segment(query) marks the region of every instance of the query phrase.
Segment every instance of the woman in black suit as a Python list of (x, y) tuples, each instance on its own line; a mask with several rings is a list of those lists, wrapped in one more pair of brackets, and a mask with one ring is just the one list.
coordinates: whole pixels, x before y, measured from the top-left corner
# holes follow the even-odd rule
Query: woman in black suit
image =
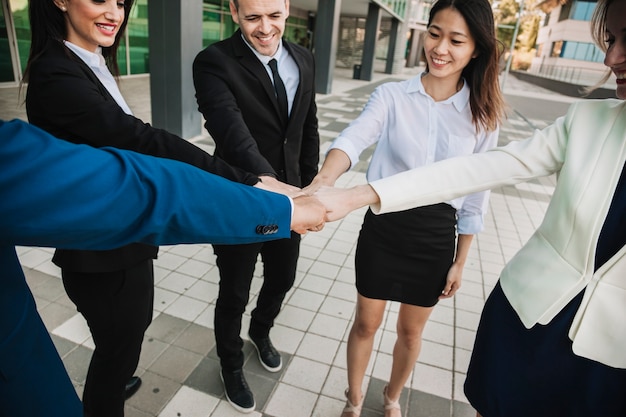
[[(125, 18), (133, 5), (133, 0), (32, 0), (29, 4), (32, 44), (24, 79), (28, 84), (26, 103), (27, 114), (30, 122), (65, 140), (97, 147), (110, 146), (182, 161), (235, 181), (251, 185), (257, 184), (259, 178), (209, 155), (180, 137), (153, 127), (134, 117), (117, 88), (116, 79), (119, 73), (116, 55), (127, 22)], [(139, 388), (141, 380), (133, 376), (138, 363), (144, 333), (151, 321), (153, 306), (153, 259), (157, 257), (158, 247), (142, 244), (132, 244), (115, 250), (101, 251), (57, 250), (52, 261), (61, 268), (64, 285), (69, 296), (86, 319), (94, 339), (95, 347), (84, 388), (83, 401), (86, 416), (122, 417), (124, 413), (124, 400)]]

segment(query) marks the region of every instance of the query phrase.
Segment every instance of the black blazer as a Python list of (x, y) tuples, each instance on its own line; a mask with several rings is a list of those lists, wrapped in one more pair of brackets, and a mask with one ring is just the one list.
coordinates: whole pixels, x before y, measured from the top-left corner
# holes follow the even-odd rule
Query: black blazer
[(216, 154), (231, 164), (258, 175), (267, 173), (276, 175), (279, 179), (299, 187), (307, 186), (317, 173), (319, 160), (319, 138), (315, 99), (314, 72), (314, 60), (310, 51), (296, 44), (283, 41), (284, 47), (293, 58), (299, 69), (300, 83), (296, 93), (287, 127), (283, 127), (272, 82), (263, 65), (245, 43), (239, 30), (229, 38), (209, 46), (198, 54), (193, 63), (193, 75), (199, 109), (206, 120), (205, 126), (216, 143)]
[[(164, 130), (155, 128), (124, 112), (88, 66), (61, 42), (49, 40), (42, 54), (31, 64), (26, 99), (26, 108), (29, 122), (60, 138), (76, 143), (87, 144), (96, 147), (110, 146), (156, 156), (182, 161), (232, 180), (252, 185), (258, 182), (258, 177), (226, 163), (218, 158), (213, 157), (187, 141)], [(53, 259), (58, 266), (77, 272), (106, 272), (125, 269), (143, 260), (156, 257), (158, 247), (139, 244), (135, 244), (111, 251), (79, 251), (57, 250)], [(203, 199), (201, 189), (198, 197)], [(89, 202), (75, 202), (80, 205)]]

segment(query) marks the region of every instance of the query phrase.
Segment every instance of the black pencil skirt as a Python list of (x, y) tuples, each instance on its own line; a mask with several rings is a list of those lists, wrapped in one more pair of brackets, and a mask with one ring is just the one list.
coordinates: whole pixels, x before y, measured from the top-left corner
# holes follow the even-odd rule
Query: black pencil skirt
[(356, 286), (360, 295), (369, 298), (396, 301), (417, 306), (430, 307), (435, 305), (445, 285), (448, 271), (454, 259), (456, 236), (456, 210), (448, 204), (443, 203), (394, 213), (375, 215), (369, 209), (366, 214), (358, 240), (355, 260), (356, 278)]

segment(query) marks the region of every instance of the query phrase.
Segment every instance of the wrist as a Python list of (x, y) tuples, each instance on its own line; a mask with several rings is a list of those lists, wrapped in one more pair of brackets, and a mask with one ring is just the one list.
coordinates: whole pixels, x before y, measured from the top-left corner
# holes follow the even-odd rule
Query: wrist
[(355, 209), (374, 204), (378, 203), (379, 199), (378, 195), (370, 185), (366, 184), (367, 185), (360, 185), (353, 187), (352, 195), (353, 195), (352, 201)]

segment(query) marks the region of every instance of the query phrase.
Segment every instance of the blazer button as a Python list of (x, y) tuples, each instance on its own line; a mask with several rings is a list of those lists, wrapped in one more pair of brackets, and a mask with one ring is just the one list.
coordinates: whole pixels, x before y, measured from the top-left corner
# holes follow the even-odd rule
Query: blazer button
[(256, 228), (256, 233), (264, 235), (275, 234), (278, 232), (278, 225), (274, 224), (270, 225), (258, 225)]
[(287, 144), (287, 138), (284, 139), (284, 144)]

